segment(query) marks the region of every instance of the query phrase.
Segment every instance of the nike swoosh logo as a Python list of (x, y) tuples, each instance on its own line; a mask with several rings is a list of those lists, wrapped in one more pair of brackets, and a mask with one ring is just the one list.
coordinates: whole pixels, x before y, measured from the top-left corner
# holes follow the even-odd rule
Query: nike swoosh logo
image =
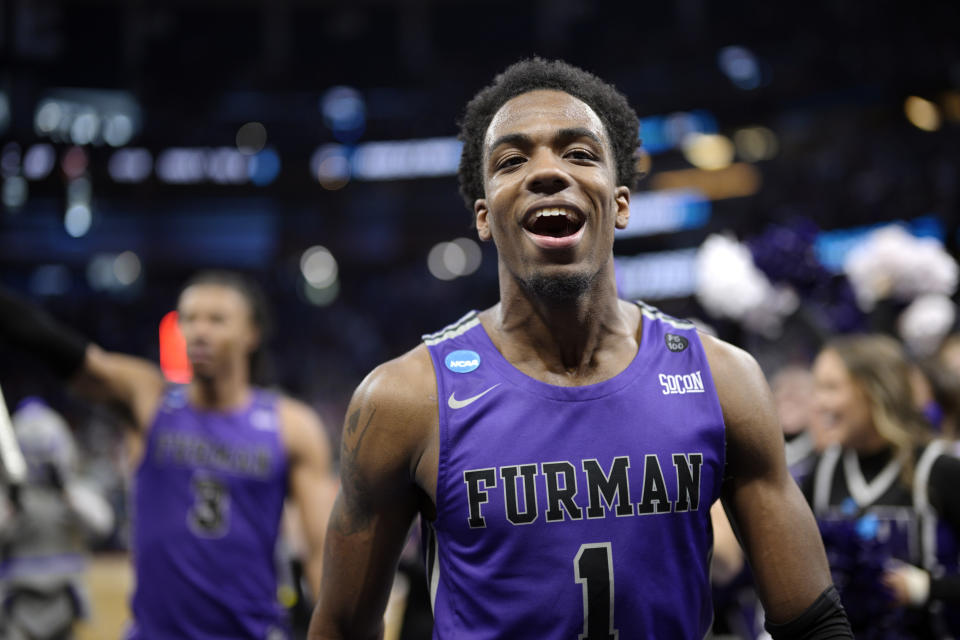
[(460, 409), (466, 407), (491, 391), (501, 384), (499, 383), (478, 394), (467, 399), (459, 400), (455, 398), (455, 392), (452, 392), (448, 400), (448, 406), (452, 409)]

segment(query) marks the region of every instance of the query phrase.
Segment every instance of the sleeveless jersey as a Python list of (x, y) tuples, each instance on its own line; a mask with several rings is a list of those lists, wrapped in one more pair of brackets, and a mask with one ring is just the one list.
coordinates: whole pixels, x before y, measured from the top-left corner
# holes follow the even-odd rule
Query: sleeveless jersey
[(254, 389), (247, 408), (224, 412), (202, 411), (189, 406), (185, 388), (171, 388), (164, 397), (148, 433), (143, 459), (136, 473), (133, 488), (133, 552), (137, 585), (132, 604), (134, 622), (128, 637), (137, 640), (219, 640), (234, 639), (279, 640), (287, 637), (276, 594), (277, 580), (274, 555), (283, 503), (287, 490), (287, 460), (280, 438), (276, 395)]
[(939, 520), (936, 511), (929, 502), (929, 482), (931, 470), (937, 458), (947, 452), (943, 441), (933, 441), (925, 447), (917, 458), (911, 487), (900, 480), (901, 464), (892, 456), (886, 466), (869, 481), (864, 476), (855, 452), (835, 446), (824, 452), (816, 467), (813, 477), (813, 510), (820, 526), (834, 579), (855, 632), (864, 637), (890, 638), (911, 637), (920, 630), (958, 628), (953, 615), (944, 613), (941, 603), (932, 603), (927, 619), (918, 611), (891, 608), (889, 594), (880, 584), (880, 578), (889, 559), (898, 560), (929, 570), (933, 576), (958, 573), (958, 557), (960, 550), (956, 536), (945, 523)]
[(708, 635), (713, 618), (708, 568), (714, 539), (708, 510), (719, 494), (724, 462), (724, 425), (708, 363), (694, 327), (641, 304), (643, 323), (639, 351), (625, 370), (604, 382), (576, 387), (553, 386), (531, 378), (510, 364), (497, 350), (474, 312), (438, 333), (425, 337), (437, 376), (440, 439), (435, 522), (424, 524), (428, 575), (435, 618), (434, 639), (536, 638), (546, 640), (607, 640), (618, 638), (700, 639)]

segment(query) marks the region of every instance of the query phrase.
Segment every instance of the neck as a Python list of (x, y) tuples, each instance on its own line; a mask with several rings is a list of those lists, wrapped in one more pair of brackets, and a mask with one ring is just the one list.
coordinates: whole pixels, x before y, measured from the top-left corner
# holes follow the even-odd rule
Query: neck
[(873, 429), (869, 434), (864, 435), (853, 447), (860, 456), (867, 456), (878, 453), (891, 447), (891, 443), (884, 438)]
[(247, 403), (250, 393), (249, 378), (244, 368), (232, 368), (231, 373), (226, 373), (215, 376), (202, 378), (195, 376), (190, 385), (189, 394), (190, 400), (193, 405), (199, 408), (215, 410), (226, 410), (241, 407)]
[(563, 300), (549, 299), (538, 295), (501, 268), (501, 302), (491, 313), (490, 322), (494, 334), (500, 337), (498, 347), (506, 358), (520, 368), (544, 371), (549, 375), (559, 375), (575, 385), (600, 374), (600, 378), (619, 372), (633, 356), (635, 349), (628, 352), (623, 349), (623, 338), (636, 339), (640, 311), (635, 306), (618, 299), (611, 260), (608, 268), (601, 271), (580, 295)]

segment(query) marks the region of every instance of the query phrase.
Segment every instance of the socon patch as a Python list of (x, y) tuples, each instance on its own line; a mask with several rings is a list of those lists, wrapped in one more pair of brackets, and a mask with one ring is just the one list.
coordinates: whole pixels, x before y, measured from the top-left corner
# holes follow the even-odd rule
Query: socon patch
[(477, 369), (480, 364), (480, 357), (477, 352), (470, 350), (458, 350), (450, 353), (445, 356), (445, 366), (450, 370), (456, 373), (468, 373)]
[(689, 342), (687, 338), (676, 334), (666, 333), (665, 336), (665, 342), (668, 349), (672, 352), (682, 352), (689, 346)]

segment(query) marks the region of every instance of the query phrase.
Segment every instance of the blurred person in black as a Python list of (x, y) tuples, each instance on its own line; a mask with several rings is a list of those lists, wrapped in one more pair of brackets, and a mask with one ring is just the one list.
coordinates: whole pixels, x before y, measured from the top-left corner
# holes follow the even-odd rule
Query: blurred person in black
[(330, 453), (319, 418), (308, 406), (253, 385), (250, 379), (268, 327), (266, 306), (259, 289), (243, 277), (229, 272), (204, 272), (193, 277), (182, 290), (178, 303), (179, 322), (193, 370), (193, 380), (186, 386), (169, 386), (158, 366), (147, 360), (101, 349), (39, 309), (0, 288), (0, 338), (37, 356), (89, 397), (118, 404), (131, 413), (142, 451), (133, 482), (133, 554), (137, 586), (132, 602), (133, 622), (127, 638), (250, 638), (274, 640), (287, 637), (286, 622), (278, 604), (275, 552), (284, 499), (289, 496), (298, 508), (309, 553), (304, 570), (315, 593), (320, 581), (322, 543), (333, 494)]
[(814, 363), (816, 410), (825, 426), (840, 442), (823, 453), (804, 487), (819, 522), (836, 584), (858, 638), (944, 638), (960, 632), (960, 577), (958, 573), (960, 549), (960, 460), (946, 454), (943, 441), (933, 440), (930, 427), (915, 404), (911, 382), (912, 369), (897, 341), (883, 335), (839, 337), (826, 345)]
[(78, 619), (88, 617), (89, 605), (84, 581), (88, 543), (112, 533), (114, 521), (113, 510), (95, 486), (77, 477), (77, 450), (68, 426), (62, 416), (37, 398), (27, 398), (11, 417), (16, 437), (27, 464), (27, 476), (23, 484), (11, 484), (4, 505), (7, 516), (0, 518), (0, 539), (2, 546), (0, 629), (7, 640), (64, 640), (71, 637), (73, 624)]

